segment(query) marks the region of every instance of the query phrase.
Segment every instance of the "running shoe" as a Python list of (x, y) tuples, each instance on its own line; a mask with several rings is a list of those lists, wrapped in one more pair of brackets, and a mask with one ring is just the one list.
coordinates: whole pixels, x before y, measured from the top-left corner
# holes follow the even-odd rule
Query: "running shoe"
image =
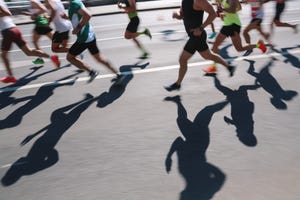
[(174, 83), (168, 86), (164, 86), (165, 89), (170, 92), (174, 90), (180, 90), (181, 86), (180, 84)]
[(217, 71), (217, 67), (214, 65), (212, 65), (204, 69), (203, 70), (203, 71), (209, 74), (210, 73), (216, 73)]
[(139, 59), (147, 59), (149, 57), (149, 53), (148, 52), (144, 52), (143, 55), (140, 56)]
[(99, 74), (100, 73), (94, 70), (92, 70), (89, 74), (90, 79), (86, 82), (91, 83)]
[(242, 55), (244, 56), (247, 56), (251, 54), (253, 51), (254, 50), (249, 50), (245, 51), (246, 52)]
[(56, 68), (59, 68), (60, 67), (60, 63), (59, 59), (57, 55), (53, 55), (50, 57)]
[(212, 32), (209, 36), (209, 37), (207, 38), (212, 39), (216, 36), (216, 32)]
[(15, 77), (11, 76), (7, 76), (3, 78), (2, 77), (1, 82), (6, 83), (16, 83), (17, 81), (17, 79)]
[(44, 60), (42, 58), (38, 58), (33, 61), (32, 62), (37, 65), (42, 64), (44, 64)]
[(144, 32), (145, 36), (146, 34), (151, 40), (152, 38), (152, 36), (150, 31), (147, 27)]
[(258, 49), (259, 48), (263, 53), (265, 53), (267, 49), (263, 41), (261, 40), (259, 40), (256, 45)]

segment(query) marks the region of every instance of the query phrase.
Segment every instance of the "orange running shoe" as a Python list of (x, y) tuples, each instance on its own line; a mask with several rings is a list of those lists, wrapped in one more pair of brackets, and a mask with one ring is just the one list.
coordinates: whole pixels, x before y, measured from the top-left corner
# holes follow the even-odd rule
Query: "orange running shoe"
[(52, 61), (55, 65), (56, 68), (59, 68), (60, 67), (60, 63), (59, 59), (57, 55), (53, 55), (50, 57)]
[(203, 70), (203, 71), (209, 74), (210, 73), (216, 73), (217, 71), (217, 67), (214, 65), (212, 65), (204, 69)]
[(261, 40), (259, 40), (256, 45), (263, 53), (265, 53), (267, 49), (263, 41)]

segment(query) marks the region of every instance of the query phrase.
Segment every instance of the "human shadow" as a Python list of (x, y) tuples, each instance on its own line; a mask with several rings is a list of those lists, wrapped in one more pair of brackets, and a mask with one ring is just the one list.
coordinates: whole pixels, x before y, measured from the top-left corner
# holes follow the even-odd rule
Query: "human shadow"
[(44, 66), (33, 67), (29, 69), (32, 70), (27, 74), (19, 79), (16, 83), (0, 88), (0, 109), (2, 109), (13, 103), (17, 103), (19, 101), (16, 101), (14, 97), (11, 97), (11, 96), (15, 91), (21, 87), (26, 85), (33, 81), (38, 79), (40, 77), (58, 70), (71, 66), (69, 64), (64, 66), (63, 66), (58, 69), (54, 69), (43, 72), (39, 74), (33, 75), (36, 72)]
[(22, 176), (27, 175), (31, 175), (47, 168), (55, 164), (59, 159), (58, 152), (55, 148), (56, 145), (65, 132), (76, 122), (84, 111), (94, 102), (98, 99), (98, 97), (94, 97), (90, 94), (86, 94), (84, 99), (72, 104), (58, 109), (51, 113), (51, 123), (38, 131), (26, 137), (21, 143), (21, 145), (24, 145), (41, 133), (44, 132), (44, 134), (35, 141), (28, 153), (26, 157), (22, 157), (12, 164), (12, 165), (1, 180), (3, 186), (9, 186), (17, 182)]
[(253, 102), (251, 102), (248, 96), (248, 90), (255, 90), (261, 86), (257, 84), (251, 85), (246, 85), (240, 86), (237, 90), (233, 90), (227, 87), (223, 86), (217, 76), (213, 76), (214, 78), (214, 83), (216, 88), (225, 95), (231, 106), (231, 119), (224, 115), (224, 121), (228, 124), (235, 125), (238, 139), (246, 146), (253, 147), (257, 145), (257, 140), (254, 134), (254, 122), (253, 118), (254, 108), (255, 107)]
[(162, 39), (163, 41), (170, 42), (175, 42), (185, 40), (187, 36), (186, 35), (182, 36), (179, 37), (176, 32), (176, 30), (166, 29), (168, 30), (164, 30), (160, 32), (163, 34)]
[(51, 83), (43, 86), (39, 88), (39, 89), (35, 95), (29, 96), (23, 98), (15, 99), (11, 102), (14, 106), (17, 102), (25, 101), (29, 101), (28, 102), (14, 111), (4, 119), (0, 121), (0, 129), (11, 128), (19, 125), (21, 122), (24, 116), (47, 100), (48, 99), (53, 95), (56, 88), (69, 85), (70, 86), (74, 84), (76, 80), (76, 78), (69, 81), (63, 82), (59, 82), (61, 81), (76, 75), (79, 73), (74, 73), (76, 74), (70, 75), (55, 82), (56, 83)]
[(293, 47), (280, 48), (282, 49), (280, 50), (276, 49), (275, 47), (272, 47), (272, 50), (275, 52), (279, 53), (286, 58), (284, 61), (284, 63), (288, 63), (292, 64), (292, 66), (298, 69), (300, 69), (300, 62), (299, 58), (298, 58), (295, 56), (289, 53), (288, 50), (300, 48), (300, 45)]
[(142, 64), (128, 65), (124, 65), (120, 67), (120, 71), (125, 77), (120, 84), (117, 84), (113, 83), (109, 89), (109, 90), (102, 93), (99, 97), (98, 104), (97, 102), (97, 107), (102, 108), (112, 103), (119, 98), (120, 98), (125, 91), (128, 84), (133, 78), (134, 77), (132, 71), (135, 68), (145, 69), (149, 64), (149, 62)]
[(258, 73), (256, 72), (255, 71), (254, 65), (255, 61), (246, 59), (244, 60), (250, 63), (249, 64), (248, 73), (252, 76), (256, 78), (255, 83), (260, 85), (263, 89), (271, 95), (270, 101), (273, 106), (278, 109), (287, 109), (287, 104), (283, 101), (287, 101), (292, 100), (293, 97), (297, 96), (297, 92), (295, 91), (289, 90), (285, 90), (281, 87), (277, 81), (272, 75), (270, 72), (270, 68), (272, 67), (274, 62), (277, 59), (273, 58), (272, 58), (267, 65), (262, 68)]
[(217, 167), (207, 161), (205, 154), (210, 142), (210, 132), (208, 127), (214, 113), (223, 109), (228, 104), (227, 100), (213, 105), (207, 106), (200, 111), (195, 118), (194, 121), (188, 119), (186, 110), (183, 105), (179, 95), (174, 97), (168, 97), (164, 99), (168, 101), (176, 102), (178, 115), (177, 120), (177, 124), (184, 138), (178, 137), (174, 140), (166, 157), (165, 166), (167, 173), (171, 172), (172, 162), (172, 156), (176, 151), (178, 159), (178, 169), (180, 173), (186, 181), (186, 186), (180, 195), (180, 200), (208, 200), (213, 198), (214, 194), (220, 190), (225, 181), (225, 174)]
[(221, 48), (219, 53), (221, 57), (229, 61), (231, 61), (237, 58), (239, 56), (233, 56), (235, 57), (230, 56), (228, 52), (228, 49), (234, 45), (231, 44), (229, 44), (227, 45), (222, 48)]

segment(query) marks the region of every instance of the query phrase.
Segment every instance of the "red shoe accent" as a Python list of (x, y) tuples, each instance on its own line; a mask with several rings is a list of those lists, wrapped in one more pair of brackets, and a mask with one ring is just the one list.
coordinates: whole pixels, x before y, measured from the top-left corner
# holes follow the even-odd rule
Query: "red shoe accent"
[(56, 68), (59, 68), (60, 67), (60, 63), (59, 59), (57, 55), (53, 55), (50, 57), (52, 61), (55, 65)]
[(210, 66), (202, 70), (205, 72), (208, 73), (213, 73), (217, 72), (217, 67), (213, 65)]
[(257, 44), (258, 44), (258, 48), (261, 49), (262, 52), (265, 53), (267, 49), (263, 41), (261, 40), (259, 40)]
[(2, 77), (1, 82), (6, 83), (16, 83), (17, 81), (18, 80), (14, 77), (13, 77), (8, 76), (3, 78)]

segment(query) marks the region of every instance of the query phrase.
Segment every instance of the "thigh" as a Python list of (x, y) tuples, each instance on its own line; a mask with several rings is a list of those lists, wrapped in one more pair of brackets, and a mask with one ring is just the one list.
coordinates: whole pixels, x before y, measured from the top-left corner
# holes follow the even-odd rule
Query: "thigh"
[(92, 55), (99, 54), (100, 52), (98, 47), (97, 46), (96, 40), (92, 40), (94, 41), (88, 43), (87, 46), (89, 47), (87, 47), (89, 51), (91, 54)]
[(83, 43), (75, 42), (71, 47), (69, 50), (69, 54), (74, 55), (72, 56), (76, 56), (83, 52), (86, 48), (87, 50), (87, 47), (85, 43)]
[(130, 21), (126, 29), (128, 31), (132, 33), (136, 33), (137, 32), (140, 21), (138, 17), (137, 16), (131, 19), (130, 20)]

